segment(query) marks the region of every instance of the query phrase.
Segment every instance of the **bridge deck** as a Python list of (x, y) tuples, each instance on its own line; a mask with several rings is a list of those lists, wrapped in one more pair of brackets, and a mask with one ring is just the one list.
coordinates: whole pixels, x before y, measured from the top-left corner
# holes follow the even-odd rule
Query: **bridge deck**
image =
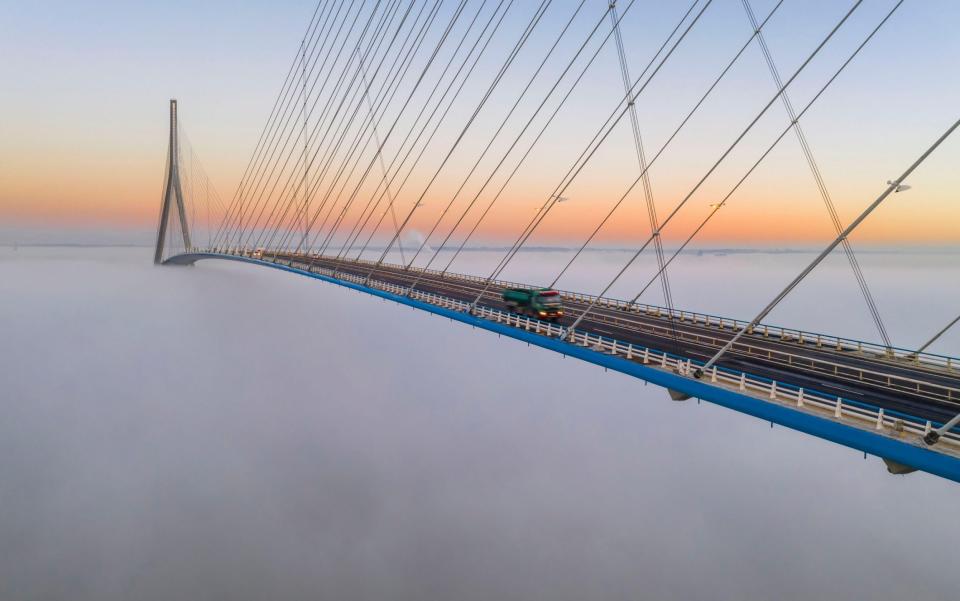
[[(667, 318), (658, 307), (643, 306), (641, 312), (621, 301), (606, 299), (575, 333), (560, 325), (509, 312), (499, 298), (499, 290), (513, 282), (496, 282), (480, 304), (471, 305), (484, 284), (480, 277), (457, 274), (425, 273), (392, 265), (381, 266), (368, 278), (373, 263), (289, 254), (255, 256), (250, 252), (228, 253), (198, 250), (170, 257), (163, 263), (186, 265), (205, 259), (223, 259), (266, 265), (338, 284), (520, 340), (642, 379), (670, 390), (674, 398), (699, 398), (883, 458), (892, 473), (904, 473), (918, 469), (960, 482), (960, 427), (952, 430), (933, 448), (922, 443), (921, 437), (956, 412), (956, 362), (951, 358), (917, 354), (899, 349), (892, 354), (858, 351), (859, 342), (803, 332), (797, 337), (764, 337), (767, 328), (759, 329), (701, 379), (691, 377), (693, 362), (701, 361), (733, 334), (733, 320)], [(569, 311), (567, 325), (581, 313), (589, 299), (578, 293), (562, 292)], [(822, 339), (837, 343), (823, 346), (815, 343)], [(944, 370), (936, 366), (941, 359), (947, 359)], [(415, 290), (409, 287), (419, 277)]]
[[(936, 369), (909, 361), (891, 361), (879, 355), (844, 350), (838, 351), (832, 346), (819, 346), (812, 340), (803, 342), (764, 336), (758, 329), (720, 361), (719, 366), (764, 377), (936, 422), (945, 421), (960, 411), (960, 374), (956, 370)], [(579, 330), (665, 351), (696, 360), (706, 360), (735, 333), (729, 324), (725, 327), (672, 319), (664, 315), (651, 314), (598, 305), (578, 326)], [(374, 273), (375, 280), (408, 287), (419, 278), (416, 289), (472, 303), (484, 286), (470, 277), (457, 274), (438, 275), (382, 264)], [(372, 271), (370, 264), (332, 258), (278, 253), (277, 259), (302, 262), (350, 275), (365, 277)], [(565, 294), (564, 303), (568, 311), (559, 323), (569, 325), (589, 304)], [(508, 309), (501, 299), (502, 286), (494, 284), (483, 294), (482, 304), (504, 310)]]
[[(746, 336), (717, 364), (721, 367), (859, 403), (912, 417), (919, 421), (944, 422), (960, 412), (960, 371), (950, 358), (943, 366), (909, 360), (901, 353), (893, 358), (877, 351), (859, 351), (855, 345), (821, 344), (817, 335), (783, 337), (765, 335), (766, 328), (760, 328)], [(697, 361), (705, 361), (736, 332), (734, 319), (678, 320), (658, 311), (625, 310), (622, 302), (606, 302), (596, 305), (578, 327), (579, 331), (665, 352)], [(407, 288), (416, 281), (416, 290), (470, 303), (477, 298), (484, 286), (482, 279), (461, 274), (428, 273), (395, 265), (383, 264), (375, 268), (371, 281)], [(375, 266), (369, 262), (337, 259), (332, 257), (285, 253), (278, 253), (260, 257), (265, 262), (294, 263), (330, 271), (336, 276), (365, 279)], [(559, 324), (569, 326), (589, 304), (589, 299), (575, 293), (562, 292), (567, 311)], [(505, 283), (496, 281), (483, 295), (480, 305), (502, 310), (508, 309), (500, 297)], [(191, 263), (200, 255), (180, 255), (170, 261)], [(235, 256), (250, 258), (249, 252)]]

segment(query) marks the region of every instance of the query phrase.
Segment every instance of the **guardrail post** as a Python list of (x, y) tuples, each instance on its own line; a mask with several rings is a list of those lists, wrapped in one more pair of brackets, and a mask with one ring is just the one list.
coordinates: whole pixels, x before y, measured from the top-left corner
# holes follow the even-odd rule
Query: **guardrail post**
[(649, 348), (645, 346), (642, 362), (645, 365), (649, 363)]
[(717, 367), (713, 365), (711, 376), (711, 383), (716, 383), (717, 381)]
[(626, 357), (629, 361), (633, 359), (633, 349), (632, 344), (628, 344), (627, 350)]
[(837, 397), (834, 414), (834, 418), (842, 418), (842, 397)]
[(797, 400), (797, 406), (799, 407), (803, 407), (804, 405), (804, 390), (801, 386), (798, 391)]
[(661, 367), (666, 368), (667, 364), (667, 355), (665, 352), (661, 354)]
[(876, 430), (883, 430), (884, 409), (880, 408), (878, 412), (876, 426)]
[(776, 399), (777, 393), (777, 382), (775, 381), (771, 381), (770, 390), (770, 391), (769, 395), (771, 399)]
[(745, 372), (741, 372), (741, 374), (739, 384), (739, 390), (743, 391), (746, 389), (745, 382)]

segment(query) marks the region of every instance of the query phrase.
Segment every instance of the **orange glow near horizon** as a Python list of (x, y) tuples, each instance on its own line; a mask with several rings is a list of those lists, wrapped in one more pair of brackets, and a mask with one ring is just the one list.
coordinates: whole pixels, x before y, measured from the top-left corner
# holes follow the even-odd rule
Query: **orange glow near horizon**
[[(125, 169), (113, 174), (106, 185), (88, 176), (88, 170), (80, 168), (62, 173), (57, 184), (46, 179), (37, 171), (19, 171), (14, 178), (6, 177), (0, 203), (0, 221), (43, 227), (109, 227), (152, 230), (161, 193), (160, 178), (155, 169)], [(781, 195), (774, 211), (757, 196), (733, 197), (695, 239), (700, 243), (735, 242), (747, 244), (815, 243), (829, 240), (833, 232), (819, 197), (798, 194), (788, 202)], [(904, 196), (895, 196), (860, 228), (854, 240), (874, 244), (918, 243), (941, 244), (960, 244), (960, 206), (949, 198)], [(614, 192), (599, 194), (589, 203), (572, 200), (556, 206), (539, 228), (528, 244), (564, 245), (581, 243), (599, 222), (619, 196)], [(488, 217), (474, 242), (513, 240), (544, 201), (536, 197), (504, 196)], [(595, 239), (600, 244), (637, 244), (648, 238), (649, 226), (642, 199), (631, 195)], [(704, 202), (691, 202), (664, 228), (664, 240), (669, 244), (680, 244), (709, 212)], [(439, 195), (434, 195), (435, 200), (412, 218), (409, 229), (426, 233), (432, 226), (443, 203)], [(657, 208), (662, 219), (680, 198), (662, 193)], [(471, 225), (489, 200), (482, 197), (464, 223)], [(396, 206), (402, 218), (412, 200), (399, 199)], [(448, 230), (443, 226), (430, 242), (439, 243)], [(453, 240), (457, 240), (470, 228), (462, 224)], [(458, 201), (451, 213), (461, 210), (466, 204)], [(445, 227), (453, 224), (450, 215), (443, 222)], [(351, 226), (359, 212), (350, 212)], [(142, 186), (144, 180), (155, 182), (151, 187)], [(870, 199), (861, 200), (864, 207)]]

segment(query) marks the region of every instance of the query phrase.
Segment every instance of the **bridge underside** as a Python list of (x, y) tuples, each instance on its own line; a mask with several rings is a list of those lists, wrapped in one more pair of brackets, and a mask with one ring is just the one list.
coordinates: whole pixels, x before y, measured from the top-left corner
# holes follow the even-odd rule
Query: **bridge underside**
[[(883, 458), (894, 474), (917, 469), (960, 482), (960, 438), (951, 434), (935, 447), (928, 447), (919, 440), (923, 433), (957, 412), (950, 392), (957, 380), (957, 372), (888, 361), (881, 363), (870, 357), (789, 341), (753, 336), (749, 349), (737, 351), (702, 381), (690, 376), (690, 367), (705, 359), (733, 333), (722, 326), (683, 322), (644, 312), (636, 313), (613, 307), (598, 308), (596, 316), (582, 322), (573, 341), (559, 339), (564, 327), (509, 313), (500, 299), (500, 287), (491, 287), (473, 315), (465, 310), (481, 290), (476, 278), (454, 274), (440, 276), (383, 265), (367, 280), (371, 265), (331, 258), (284, 254), (258, 257), (235, 254), (197, 252), (172, 256), (164, 264), (191, 265), (203, 259), (221, 259), (261, 265), (301, 274), (404, 304), (637, 377), (668, 389), (673, 399), (698, 398)], [(924, 383), (913, 390), (893, 390), (862, 376), (878, 366), (907, 383), (919, 375)], [(586, 304), (565, 294), (564, 303), (574, 318)], [(946, 399), (930, 399), (930, 390), (939, 393), (948, 390)], [(827, 364), (838, 366), (832, 376), (821, 369)], [(787, 365), (781, 360), (784, 353), (790, 358)], [(415, 292), (408, 287), (418, 279)], [(860, 369), (860, 378), (850, 376)]]

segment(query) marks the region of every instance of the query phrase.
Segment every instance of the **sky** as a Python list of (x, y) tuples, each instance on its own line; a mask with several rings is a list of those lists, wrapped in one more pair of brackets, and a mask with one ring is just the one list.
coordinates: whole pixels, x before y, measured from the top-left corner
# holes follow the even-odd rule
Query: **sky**
[[(55, 2), (0, 2), (0, 52), (9, 59), (0, 63), (0, 108), (6, 116), (0, 123), (0, 241), (149, 241), (156, 226), (165, 160), (168, 99), (178, 98), (184, 132), (221, 198), (232, 199), (315, 6), (314, 2)], [(960, 48), (951, 28), (960, 14), (955, 2), (908, 0), (803, 119), (804, 129), (843, 222), (849, 222), (957, 118), (960, 82), (952, 75)], [(696, 240), (707, 243), (822, 245), (832, 235), (830, 221), (795, 138), (787, 136)], [(484, 224), (476, 241), (513, 241), (623, 94), (614, 53), (607, 47)], [(754, 44), (650, 172), (658, 213), (669, 214), (776, 91), (761, 55)], [(637, 100), (638, 119), (648, 155), (652, 155), (750, 33), (740, 0), (715, 0), (688, 37)], [(855, 234), (854, 243), (952, 245), (960, 241), (957, 164), (960, 142), (954, 137), (910, 178), (911, 191), (895, 196)], [(571, 199), (555, 208), (531, 243), (570, 244), (582, 241), (637, 176), (638, 168), (626, 119), (622, 121), (563, 195)], [(509, 73), (409, 222), (410, 233), (430, 230), (514, 97), (576, 6), (568, 0), (555, 0)], [(852, 2), (786, 0), (767, 26), (768, 41), (783, 76), (793, 72)], [(663, 233), (668, 243), (682, 241), (788, 122), (779, 104), (764, 117)], [(894, 3), (887, 0), (867, 0), (789, 89), (795, 106), (802, 107)], [(685, 8), (679, 3), (638, 2), (622, 20), (627, 58), (635, 78)], [(413, 205), (474, 105), (457, 103), (396, 205), (404, 215)], [(516, 3), (473, 77), (466, 98), (475, 102), (536, 6), (524, 0)], [(648, 230), (643, 195), (636, 189), (597, 240), (606, 244), (637, 244)], [(558, 55), (566, 56), (605, 8), (606, 2), (588, 0)], [(535, 106), (525, 102), (507, 130), (519, 130), (519, 115)], [(755, 0), (755, 12), (764, 16), (774, 4)], [(473, 179), (456, 207), (462, 206), (479, 180)], [(396, 147), (398, 136), (385, 143), (385, 156)], [(533, 89), (546, 92), (546, 77)]]

